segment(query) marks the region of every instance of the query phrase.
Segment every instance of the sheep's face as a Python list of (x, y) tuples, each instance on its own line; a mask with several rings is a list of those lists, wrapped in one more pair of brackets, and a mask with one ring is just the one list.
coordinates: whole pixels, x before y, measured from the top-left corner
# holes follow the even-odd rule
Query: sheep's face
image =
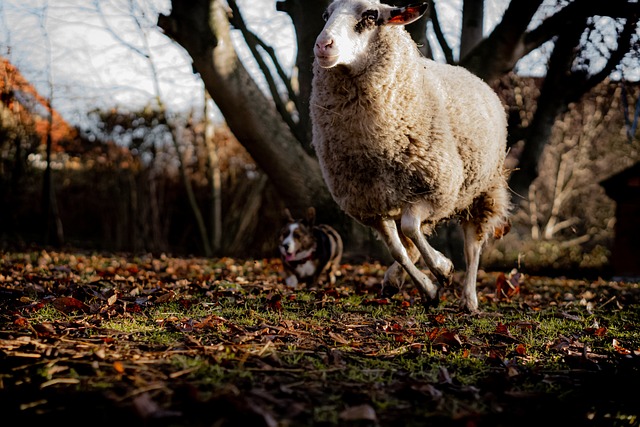
[(329, 68), (339, 65), (343, 65), (350, 68), (357, 68), (369, 55), (369, 44), (371, 40), (377, 33), (379, 27), (383, 25), (405, 25), (414, 21), (421, 17), (427, 11), (427, 3), (412, 5), (400, 8), (382, 4), (375, 0), (335, 0), (326, 10), (323, 17), (326, 21), (324, 28), (317, 38), (314, 48), (314, 53), (319, 66), (323, 68)]

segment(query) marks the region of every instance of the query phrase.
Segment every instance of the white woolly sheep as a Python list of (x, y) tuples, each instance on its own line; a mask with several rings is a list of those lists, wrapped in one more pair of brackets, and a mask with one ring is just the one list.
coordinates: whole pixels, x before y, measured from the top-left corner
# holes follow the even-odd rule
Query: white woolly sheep
[(325, 182), (338, 205), (350, 216), (377, 231), (385, 242), (395, 262), (387, 271), (383, 280), (383, 291), (390, 296), (403, 284), (406, 271), (420, 291), (425, 305), (438, 304), (440, 289), (415, 264), (421, 256), (440, 284), (451, 284), (454, 267), (451, 261), (429, 244), (427, 238), (439, 222), (455, 218), (460, 220), (464, 237), (464, 252), (467, 268), (460, 304), (471, 312), (478, 312), (476, 284), (481, 249), (489, 235), (507, 231), (510, 200), (505, 166), (507, 125), (505, 109), (494, 91), (480, 79), (461, 67), (439, 64), (422, 56), (403, 25), (415, 21), (427, 11), (427, 3), (399, 8), (380, 3), (376, 0), (336, 0), (328, 6), (324, 16), (326, 24), (316, 39), (313, 82), (310, 103), (313, 139), (312, 143), (318, 157)]

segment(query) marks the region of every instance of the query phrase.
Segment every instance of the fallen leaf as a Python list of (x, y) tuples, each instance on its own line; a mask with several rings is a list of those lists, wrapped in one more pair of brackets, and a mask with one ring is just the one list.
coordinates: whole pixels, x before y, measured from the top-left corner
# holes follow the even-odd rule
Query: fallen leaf
[(81, 301), (75, 298), (71, 297), (58, 297), (53, 299), (51, 303), (58, 310), (66, 314), (76, 311), (90, 312), (90, 308), (85, 304)]
[(499, 322), (496, 327), (495, 333), (508, 336), (511, 337), (511, 335), (506, 325), (503, 324)]
[(453, 346), (459, 346), (463, 344), (458, 334), (452, 332), (443, 328), (435, 328), (427, 334), (434, 345)]
[(613, 339), (612, 343), (613, 347), (618, 353), (623, 355), (627, 355), (631, 354), (631, 351), (627, 349), (620, 344), (618, 340), (614, 339)]
[(339, 418), (346, 421), (365, 420), (372, 421), (376, 422), (377, 418), (375, 411), (371, 406), (367, 404), (363, 404), (358, 406), (350, 407), (344, 410), (339, 414)]
[(503, 272), (499, 274), (496, 280), (496, 288), (495, 295), (498, 300), (509, 300), (516, 295), (520, 294), (520, 286), (525, 276), (514, 268), (507, 277)]
[(33, 325), (33, 329), (40, 335), (49, 336), (55, 334), (55, 329), (52, 324), (47, 322), (37, 324)]
[(21, 317), (17, 317), (14, 321), (14, 324), (22, 328), (25, 328), (29, 326), (29, 323), (27, 319), (23, 317), (19, 316)]
[(115, 361), (114, 363), (113, 361), (113, 366), (117, 373), (123, 374), (125, 371), (124, 365), (119, 361)]
[(171, 291), (170, 291), (166, 293), (165, 294), (158, 297), (157, 298), (155, 302), (158, 304), (160, 304), (172, 301), (175, 297), (176, 296), (175, 292)]
[(117, 301), (118, 297), (116, 293), (115, 293), (110, 297), (108, 298), (107, 303), (109, 306), (113, 305)]
[(282, 305), (281, 303), (282, 297), (280, 294), (274, 293), (270, 293), (270, 294), (266, 296), (267, 304), (267, 308), (273, 310), (278, 311), (282, 311)]
[(522, 344), (518, 344), (515, 350), (517, 354), (522, 356), (526, 355), (526, 347)]

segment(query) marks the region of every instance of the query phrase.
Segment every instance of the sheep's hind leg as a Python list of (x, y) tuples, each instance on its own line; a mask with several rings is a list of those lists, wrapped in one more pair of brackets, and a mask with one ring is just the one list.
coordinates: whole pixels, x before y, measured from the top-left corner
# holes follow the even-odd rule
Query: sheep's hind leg
[[(372, 225), (380, 234), (384, 240), (393, 258), (409, 275), (420, 292), (426, 304), (433, 303), (438, 304), (438, 289), (427, 276), (416, 267), (405, 247), (402, 243), (395, 221), (391, 219), (380, 219), (376, 224)], [(394, 276), (400, 275), (395, 269), (391, 274), (386, 274), (383, 283), (383, 287), (386, 286), (386, 280)]]
[(482, 247), (486, 238), (486, 234), (478, 233), (478, 226), (472, 222), (464, 222), (462, 226), (464, 237), (464, 252), (467, 269), (463, 285), (461, 300), (462, 307), (467, 309), (471, 313), (478, 313), (478, 301), (476, 288), (477, 274), (479, 266), (480, 255)]
[(414, 242), (428, 267), (441, 286), (449, 286), (452, 281), (454, 269), (453, 263), (441, 253), (432, 247), (428, 242), (421, 230), (421, 224), (428, 216), (431, 210), (426, 202), (425, 202), (410, 205), (403, 213), (401, 221), (402, 232)]

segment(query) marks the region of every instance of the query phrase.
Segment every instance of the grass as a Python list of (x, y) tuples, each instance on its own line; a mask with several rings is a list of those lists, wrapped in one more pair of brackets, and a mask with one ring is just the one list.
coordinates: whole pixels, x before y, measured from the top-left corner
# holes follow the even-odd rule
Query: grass
[[(453, 426), (572, 425), (639, 425), (637, 397), (625, 390), (640, 379), (640, 284), (544, 277), (515, 276), (482, 272), (478, 285), (482, 315), (467, 315), (458, 310), (455, 288), (445, 290), (440, 306), (427, 311), (410, 285), (391, 299), (380, 299), (378, 292), (384, 266), (377, 264), (343, 265), (343, 274), (334, 288), (290, 290), (281, 283), (279, 260), (215, 260), (36, 252), (3, 254), (0, 264), (0, 406), (7, 422), (157, 426), (342, 426), (449, 425)], [(508, 296), (498, 293), (496, 283), (506, 277), (517, 291)]]

